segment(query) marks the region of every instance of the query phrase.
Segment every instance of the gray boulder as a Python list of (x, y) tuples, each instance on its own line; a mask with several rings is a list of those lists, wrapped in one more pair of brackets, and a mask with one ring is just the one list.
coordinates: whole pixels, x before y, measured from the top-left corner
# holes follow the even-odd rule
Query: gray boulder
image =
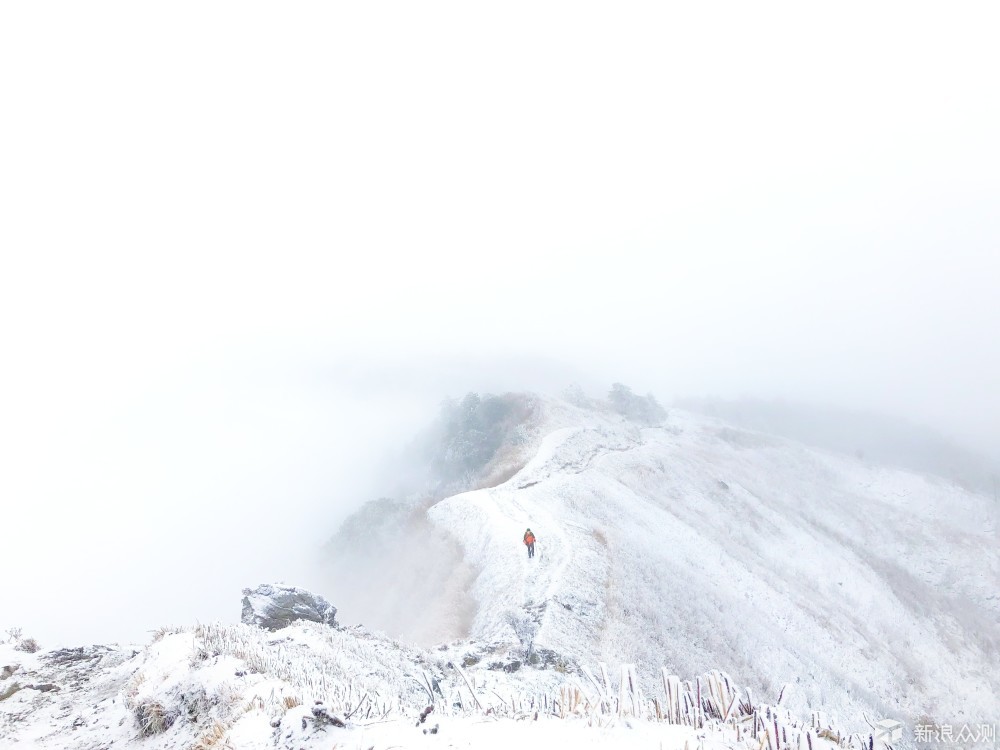
[(276, 630), (286, 627), (299, 619), (336, 626), (335, 616), (337, 609), (323, 597), (301, 588), (277, 584), (262, 584), (256, 588), (243, 590), (244, 597), (242, 601), (242, 622), (270, 630)]

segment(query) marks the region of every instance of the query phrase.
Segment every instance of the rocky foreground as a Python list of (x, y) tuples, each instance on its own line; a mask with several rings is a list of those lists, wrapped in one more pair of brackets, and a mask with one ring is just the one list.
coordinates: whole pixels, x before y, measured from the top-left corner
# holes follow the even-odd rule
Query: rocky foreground
[[(147, 647), (93, 646), (28, 653), (8, 644), (0, 646), (0, 745), (7, 747), (90, 750), (133, 747), (175, 749), (225, 747), (298, 749), (421, 747), (506, 747), (527, 742), (544, 746), (684, 748), (826, 748), (850, 741), (815, 716), (805, 723), (781, 707), (760, 705), (723, 673), (711, 673), (688, 683), (664, 674), (660, 695), (643, 695), (635, 667), (568, 669), (515, 653), (503, 646), (463, 640), (428, 650), (415, 649), (361, 628), (311, 621), (307, 605), (274, 630), (247, 623), (163, 629)], [(302, 592), (273, 587), (270, 602), (260, 588), (245, 615), (248, 620), (275, 613), (275, 603), (290, 596), (303, 603)]]

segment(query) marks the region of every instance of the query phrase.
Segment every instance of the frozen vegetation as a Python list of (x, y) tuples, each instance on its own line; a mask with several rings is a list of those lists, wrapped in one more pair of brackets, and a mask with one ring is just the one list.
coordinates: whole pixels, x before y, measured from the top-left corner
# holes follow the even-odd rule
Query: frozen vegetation
[(758, 748), (761, 742), (821, 750), (847, 740), (817, 715), (804, 722), (779, 705), (757, 704), (725, 674), (715, 672), (685, 683), (665, 672), (657, 675), (658, 694), (643, 694), (633, 667), (571, 671), (531, 669), (508, 670), (491, 661), (490, 649), (470, 642), (445, 645), (432, 651), (412, 648), (360, 628), (338, 628), (305, 621), (275, 633), (243, 624), (163, 629), (144, 650), (99, 646), (28, 654), (0, 645), (5, 678), (0, 707), (0, 739), (4, 747), (73, 748), (145, 747), (178, 750), (217, 748), (279, 749), (439, 747), (500, 748), (528, 742), (542, 747)]
[[(328, 546), (329, 580), (321, 592), (337, 609), (337, 621), (299, 622), (274, 632), (249, 624), (232, 622), (162, 629), (147, 647), (98, 646), (47, 651), (18, 634), (0, 647), (0, 746), (47, 748), (343, 748), (552, 746), (799, 750), (869, 746), (876, 721), (898, 718), (907, 730), (897, 747), (908, 747), (916, 724), (995, 723), (1000, 711), (997, 510), (991, 498), (942, 479), (886, 468), (678, 410), (667, 412), (655, 400), (616, 385), (608, 400), (593, 401), (576, 390), (557, 400), (510, 393), (445, 403), (439, 423), (411, 449), (415, 457), (406, 492), (369, 502), (347, 521)], [(538, 537), (536, 557), (529, 560), (520, 539), (529, 525)]]
[[(1000, 715), (1000, 627), (998, 509), (991, 495), (970, 491), (950, 479), (883, 467), (857, 456), (831, 452), (676, 409), (667, 416), (654, 400), (628, 393), (634, 407), (623, 409), (620, 388), (607, 400), (593, 401), (579, 392), (536, 402), (521, 440), (497, 451), (507, 464), (521, 464), (510, 478), (439, 498), (431, 489), (398, 503), (402, 519), (384, 545), (368, 539), (364, 569), (334, 552), (335, 571), (364, 589), (383, 563), (415, 598), (399, 609), (382, 601), (381, 618), (366, 620), (396, 634), (468, 637), (521, 649), (528, 657), (578, 668), (600, 662), (663, 666), (688, 676), (721, 667), (760, 694), (773, 695), (788, 683), (787, 702), (801, 712), (825, 710), (856, 732), (866, 729), (865, 717), (893, 717), (908, 724), (989, 721)], [(538, 537), (537, 557), (529, 562), (519, 539), (529, 525)], [(349, 533), (336, 540), (338, 549), (350, 548)], [(440, 612), (465, 614), (460, 618), (438, 618)]]

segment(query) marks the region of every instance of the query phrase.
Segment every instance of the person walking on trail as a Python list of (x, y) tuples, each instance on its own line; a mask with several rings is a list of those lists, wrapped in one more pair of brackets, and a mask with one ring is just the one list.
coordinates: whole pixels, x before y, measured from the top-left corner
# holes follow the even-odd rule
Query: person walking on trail
[(530, 528), (528, 528), (525, 533), (523, 539), (525, 545), (527, 546), (529, 559), (534, 557), (534, 547), (536, 538)]

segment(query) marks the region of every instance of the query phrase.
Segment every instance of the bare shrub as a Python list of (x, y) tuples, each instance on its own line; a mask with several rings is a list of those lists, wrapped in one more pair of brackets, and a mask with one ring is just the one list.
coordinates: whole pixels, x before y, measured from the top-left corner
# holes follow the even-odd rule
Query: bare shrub
[(226, 738), (228, 730), (225, 724), (217, 720), (213, 724), (210, 728), (199, 737), (193, 746), (193, 750), (210, 750), (213, 748), (232, 747)]
[(169, 635), (173, 635), (185, 632), (185, 628), (177, 626), (166, 626), (156, 629), (158, 630), (153, 631), (152, 642), (155, 643)]
[(23, 638), (16, 643), (15, 650), (30, 653), (35, 653), (40, 650), (40, 646), (34, 638)]
[(163, 733), (171, 727), (177, 716), (170, 712), (158, 701), (140, 702), (133, 711), (136, 718), (141, 736), (146, 737)]
[(12, 627), (7, 630), (7, 638), (6, 642), (14, 645), (15, 650), (28, 653), (35, 653), (40, 650), (40, 646), (34, 638), (28, 637), (24, 637), (22, 628), (18, 627)]

